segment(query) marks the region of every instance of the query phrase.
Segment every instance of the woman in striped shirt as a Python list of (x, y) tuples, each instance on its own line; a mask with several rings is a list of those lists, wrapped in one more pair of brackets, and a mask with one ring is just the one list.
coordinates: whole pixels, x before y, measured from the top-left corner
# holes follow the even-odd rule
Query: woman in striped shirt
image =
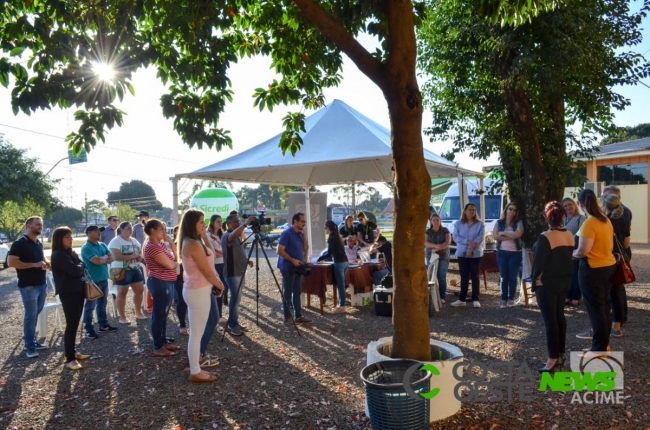
[(153, 356), (160, 357), (168, 357), (173, 355), (181, 348), (167, 343), (166, 330), (166, 323), (173, 295), (174, 284), (176, 280), (177, 259), (173, 252), (164, 243), (168, 243), (174, 251), (174, 242), (166, 233), (166, 228), (160, 220), (150, 218), (144, 226), (144, 230), (148, 237), (143, 254), (149, 273), (147, 280), (147, 288), (152, 297), (153, 309), (151, 321), (151, 331), (154, 347)]

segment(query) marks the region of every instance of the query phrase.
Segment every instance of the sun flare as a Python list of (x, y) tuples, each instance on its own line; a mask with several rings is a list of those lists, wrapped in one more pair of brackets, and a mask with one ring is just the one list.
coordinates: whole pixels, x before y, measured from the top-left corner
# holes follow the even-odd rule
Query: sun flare
[(95, 62), (92, 67), (93, 70), (99, 78), (105, 81), (110, 81), (114, 78), (115, 74), (113, 67), (109, 64), (99, 62)]

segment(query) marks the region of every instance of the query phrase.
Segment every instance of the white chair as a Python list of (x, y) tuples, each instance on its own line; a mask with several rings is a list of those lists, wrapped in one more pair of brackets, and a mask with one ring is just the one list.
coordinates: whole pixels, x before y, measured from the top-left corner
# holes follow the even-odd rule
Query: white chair
[(427, 271), (428, 286), (429, 284), (430, 299), (432, 300), (434, 309), (437, 312), (439, 312), (442, 305), (439, 292), (439, 285), (437, 280), (438, 258), (438, 254), (433, 254)]
[[(59, 311), (61, 307), (60, 297), (55, 294), (56, 302), (46, 302), (42, 310), (39, 314), (37, 324), (37, 332), (39, 337), (46, 337), (48, 329), (48, 318), (50, 311), (54, 310), (57, 327), (59, 331), (63, 331), (63, 326), (61, 316)], [(46, 291), (46, 296), (49, 295), (50, 289), (55, 293), (55, 286), (52, 272), (48, 272), (46, 279), (47, 288)]]

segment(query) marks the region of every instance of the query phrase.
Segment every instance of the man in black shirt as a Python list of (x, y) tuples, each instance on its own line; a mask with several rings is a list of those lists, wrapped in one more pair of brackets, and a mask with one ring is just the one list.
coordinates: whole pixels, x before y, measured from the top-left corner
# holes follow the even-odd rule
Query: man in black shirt
[[(366, 246), (371, 248), (375, 243), (375, 229), (379, 235), (380, 234), (380, 230), (375, 223), (368, 220), (364, 212), (358, 212), (358, 219), (359, 223), (356, 228), (357, 236), (359, 242), (359, 246), (362, 247)], [(371, 259), (376, 259), (378, 254), (371, 254)]]
[(387, 241), (385, 237), (380, 235), (377, 240), (377, 243), (373, 245), (370, 251), (371, 255), (377, 256), (379, 253), (383, 253), (385, 260), (386, 268), (373, 273), (373, 281), (374, 285), (380, 285), (383, 277), (392, 272), (392, 246), (391, 242)]
[[(38, 317), (44, 306), (47, 293), (46, 272), (50, 267), (50, 263), (44, 258), (43, 246), (37, 237), (42, 233), (43, 227), (42, 218), (35, 216), (28, 218), (25, 225), (26, 235), (14, 242), (9, 252), (8, 265), (16, 269), (18, 280), (18, 285), (25, 310), (24, 322), (23, 326), (25, 347), (27, 351), (27, 357), (32, 358), (40, 356), (37, 351), (49, 348), (37, 342), (35, 337)], [(44, 332), (39, 334), (44, 337)]]

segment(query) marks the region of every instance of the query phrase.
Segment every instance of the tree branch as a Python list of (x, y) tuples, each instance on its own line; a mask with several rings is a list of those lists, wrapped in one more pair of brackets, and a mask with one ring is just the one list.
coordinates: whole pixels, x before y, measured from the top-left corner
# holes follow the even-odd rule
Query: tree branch
[(298, 7), (306, 18), (312, 22), (315, 26), (353, 61), (357, 67), (377, 85), (383, 90), (386, 84), (387, 78), (387, 72), (385, 66), (371, 55), (343, 26), (340, 22), (335, 19), (313, 0), (293, 0), (294, 4)]

